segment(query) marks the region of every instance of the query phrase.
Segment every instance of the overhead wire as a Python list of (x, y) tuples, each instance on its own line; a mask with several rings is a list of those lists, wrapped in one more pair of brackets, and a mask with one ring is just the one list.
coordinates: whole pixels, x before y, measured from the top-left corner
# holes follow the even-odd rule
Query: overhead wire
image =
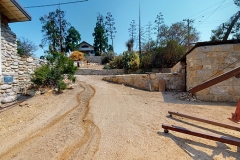
[(64, 5), (76, 3), (85, 2), (89, 0), (81, 0), (79, 1), (75, 1), (62, 3), (50, 4), (43, 5), (33, 6), (23, 7), (26, 8), (35, 8), (46, 7), (53, 6)]
[(222, 1), (217, 3), (199, 12), (193, 15), (188, 18), (189, 20), (191, 17), (195, 17), (194, 16), (199, 14), (202, 13), (202, 12), (207, 10), (211, 8), (224, 1), (225, 0)]
[(197, 27), (199, 26), (210, 17), (210, 16), (218, 10), (226, 0), (224, 0), (211, 14), (205, 19), (202, 21), (202, 23), (200, 23)]
[[(213, 11), (215, 12), (228, 7), (234, 4), (233, 2), (228, 3), (220, 7), (217, 10), (215, 9), (214, 10), (210, 10), (210, 11), (206, 12), (200, 16), (195, 17), (194, 19), (199, 19), (199, 18), (202, 18), (203, 16), (206, 16), (212, 14)], [(216, 10), (216, 11), (215, 10)]]

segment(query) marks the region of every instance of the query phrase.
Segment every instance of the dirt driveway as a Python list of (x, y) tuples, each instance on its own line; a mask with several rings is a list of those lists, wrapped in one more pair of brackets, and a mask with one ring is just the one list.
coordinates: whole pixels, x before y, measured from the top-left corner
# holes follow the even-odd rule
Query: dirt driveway
[(85, 159), (109, 160), (113, 159), (122, 160), (136, 159), (137, 160), (150, 159), (154, 160), (159, 159), (192, 159), (196, 160), (211, 159), (240, 159), (240, 147), (221, 143), (191, 136), (171, 131), (166, 135), (161, 127), (161, 123), (176, 125), (196, 130), (202, 130), (213, 133), (240, 138), (239, 132), (218, 127), (174, 116), (172, 118), (168, 116), (168, 111), (176, 111), (187, 114), (204, 117), (209, 119), (234, 125), (240, 127), (240, 125), (232, 122), (227, 119), (235, 110), (236, 104), (224, 103), (185, 102), (174, 98), (172, 92), (149, 92), (136, 89), (122, 85), (109, 83), (101, 80), (102, 76), (78, 76), (78, 80), (74, 89), (64, 91), (64, 93), (59, 95), (53, 95), (49, 93), (31, 98), (26, 101), (27, 105), (21, 107), (17, 106), (0, 113), (0, 160), (6, 160), (10, 159), (17, 160), (23, 160), (74, 159), (78, 160)]

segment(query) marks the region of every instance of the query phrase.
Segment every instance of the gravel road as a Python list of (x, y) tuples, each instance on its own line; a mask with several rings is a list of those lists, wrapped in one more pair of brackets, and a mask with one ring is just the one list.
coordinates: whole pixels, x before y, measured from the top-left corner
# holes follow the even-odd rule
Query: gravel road
[(166, 135), (161, 127), (162, 123), (180, 126), (185, 128), (239, 138), (240, 134), (239, 132), (214, 126), (175, 116), (171, 117), (168, 116), (168, 111), (174, 111), (205, 118), (233, 125), (240, 127), (240, 125), (232, 122), (227, 119), (236, 108), (236, 104), (225, 103), (188, 102), (177, 99), (173, 96), (174, 92), (152, 92), (140, 90), (118, 84), (109, 83), (101, 80), (102, 76), (77, 76), (77, 81), (73, 89), (69, 90), (65, 90), (62, 94), (55, 95), (51, 93), (46, 93), (42, 95), (33, 97), (24, 102), (25, 106), (16, 106), (0, 113), (0, 160), (27, 160), (72, 159), (79, 160), (84, 159), (88, 160), (92, 159), (101, 160), (125, 160), (134, 159), (138, 160), (175, 159), (240, 159), (240, 147), (235, 146), (200, 138), (172, 131)]

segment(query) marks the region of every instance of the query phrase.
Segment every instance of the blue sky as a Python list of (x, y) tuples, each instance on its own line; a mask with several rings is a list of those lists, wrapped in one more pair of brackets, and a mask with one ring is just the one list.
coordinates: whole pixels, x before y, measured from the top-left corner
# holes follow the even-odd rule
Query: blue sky
[[(200, 33), (200, 41), (208, 41), (211, 35), (211, 30), (215, 28), (229, 19), (234, 14), (239, 10), (232, 0), (166, 0), (88, 0), (87, 2), (83, 2), (65, 5), (61, 5), (61, 9), (66, 12), (66, 20), (80, 32), (81, 36), (81, 41), (85, 41), (93, 45), (93, 38), (92, 34), (95, 26), (98, 13), (102, 14), (105, 18), (108, 12), (111, 12), (115, 21), (115, 26), (117, 30), (114, 41), (114, 51), (119, 54), (126, 50), (125, 43), (129, 38), (128, 29), (132, 20), (135, 20), (138, 24), (139, 10), (139, 2), (141, 7), (141, 25), (144, 26), (150, 22), (153, 24), (160, 11), (163, 15), (164, 23), (169, 26), (173, 23), (182, 21), (189, 18), (195, 20), (193, 25)], [(43, 35), (40, 30), (42, 26), (39, 19), (41, 16), (48, 15), (49, 12), (54, 11), (59, 7), (57, 6), (50, 6), (52, 7), (32, 8), (25, 8), (32, 17), (32, 21), (26, 22), (11, 23), (10, 26), (13, 32), (17, 33), (17, 37), (25, 37), (32, 41), (38, 46), (41, 42)], [(73, 2), (78, 0), (44, 0), (38, 1), (34, 0), (17, 0), (24, 7), (49, 4)], [(39, 48), (35, 54), (37, 58), (44, 54), (43, 50)], [(151, 35), (155, 40), (155, 34)], [(109, 38), (109, 43), (111, 42)]]

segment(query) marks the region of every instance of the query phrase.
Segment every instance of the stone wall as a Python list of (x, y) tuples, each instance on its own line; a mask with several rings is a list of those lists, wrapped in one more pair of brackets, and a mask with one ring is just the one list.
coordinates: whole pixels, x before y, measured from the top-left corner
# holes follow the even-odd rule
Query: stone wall
[(101, 64), (102, 61), (102, 57), (100, 56), (85, 56), (85, 59), (90, 63), (97, 63)]
[[(18, 89), (18, 64), (17, 47), (17, 41), (16, 36), (11, 30), (6, 22), (6, 18), (4, 18), (4, 21), (1, 21), (1, 58), (2, 64), (1, 62), (2, 71), (0, 81), (1, 86), (0, 87), (0, 94), (1, 102), (4, 101), (2, 102), (8, 101), (6, 100), (12, 101), (16, 99), (16, 93)], [(4, 76), (13, 76), (13, 82), (11, 83), (4, 83)], [(2, 17), (3, 19), (3, 14)]]
[(145, 90), (156, 91), (180, 91), (184, 91), (185, 87), (185, 78), (184, 74), (180, 74), (176, 75), (169, 73), (152, 73), (150, 74), (129, 74), (125, 75), (107, 76), (103, 77), (103, 80), (110, 82), (128, 85), (129, 86), (133, 86), (133, 87)]
[[(41, 65), (44, 61), (39, 59), (33, 58), (32, 57), (26, 58), (19, 57), (17, 53), (17, 40), (16, 36), (11, 30), (6, 22), (6, 18), (4, 18), (4, 22), (1, 21), (1, 66), (2, 72), (0, 76), (0, 101), (1, 103), (5, 103), (14, 101), (17, 97), (17, 94), (21, 89), (26, 88), (31, 84), (30, 79), (31, 74), (33, 73), (36, 68), (37, 67)], [(13, 77), (13, 82), (4, 82), (4, 78), (6, 78), (6, 76), (11, 77)]]
[(176, 65), (171, 68), (171, 73), (185, 73), (185, 64), (186, 66), (185, 62), (181, 61), (179, 61)]
[(105, 69), (101, 70), (89, 69), (78, 69), (75, 74), (78, 75), (119, 75), (124, 74), (124, 70), (122, 69)]
[[(195, 48), (192, 52), (188, 54), (186, 58), (187, 66), (187, 89), (191, 88), (200, 84), (207, 80), (215, 77), (227, 72), (240, 65), (240, 43), (235, 44), (227, 44), (207, 46), (203, 46)], [(212, 86), (196, 93), (197, 98), (201, 100), (208, 101), (221, 101), (236, 102), (240, 97), (240, 79), (236, 78), (237, 77), (232, 77), (232, 78)]]

